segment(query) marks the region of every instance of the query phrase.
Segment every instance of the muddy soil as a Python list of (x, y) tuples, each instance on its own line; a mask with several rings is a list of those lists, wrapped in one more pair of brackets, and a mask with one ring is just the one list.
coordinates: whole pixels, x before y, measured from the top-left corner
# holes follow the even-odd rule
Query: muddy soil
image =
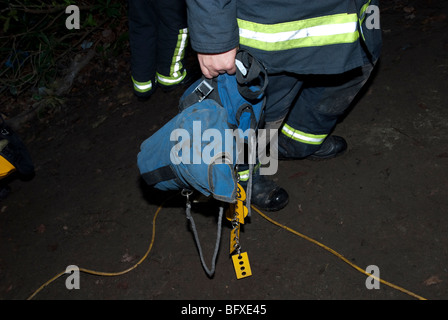
[[(329, 161), (315, 162), (305, 160), (280, 162), (279, 171), (273, 178), (289, 192), (290, 202), (286, 209), (267, 215), (272, 219), (331, 248), (364, 271), (369, 265), (377, 266), (382, 279), (410, 292), (405, 292), (381, 282), (379, 289), (367, 289), (365, 275), (319, 245), (277, 226), (254, 211), (241, 232), (241, 246), (248, 254), (252, 271), (252, 277), (237, 280), (229, 254), (230, 225), (224, 220), (221, 244), (214, 277), (209, 279), (202, 268), (196, 246), (185, 213), (185, 199), (178, 195), (164, 204), (155, 221), (154, 243), (148, 255), (138, 267), (121, 276), (103, 276), (80, 273), (80, 290), (66, 288), (67, 275), (63, 275), (39, 292), (33, 299), (145, 300), (416, 300), (412, 293), (430, 300), (448, 299), (448, 67), (447, 4), (443, 1), (422, 1), (383, 1), (381, 15), (384, 43), (382, 58), (373, 77), (351, 110), (336, 128), (335, 133), (345, 137), (349, 144), (347, 154)], [(98, 271), (116, 272), (128, 269), (145, 256), (153, 236), (153, 219), (156, 211), (168, 194), (150, 189), (140, 180), (136, 159), (140, 144), (177, 113), (177, 102), (183, 90), (166, 93), (159, 90), (148, 102), (139, 102), (133, 97), (129, 74), (129, 52), (107, 61), (96, 61), (84, 69), (60, 110), (25, 127), (19, 132), (31, 152), (36, 168), (36, 176), (30, 181), (15, 180), (8, 182), (12, 192), (0, 202), (0, 300), (21, 300), (27, 298), (47, 281), (71, 265)], [(193, 206), (193, 212), (207, 263), (211, 260), (217, 229), (217, 206), (213, 203)]]

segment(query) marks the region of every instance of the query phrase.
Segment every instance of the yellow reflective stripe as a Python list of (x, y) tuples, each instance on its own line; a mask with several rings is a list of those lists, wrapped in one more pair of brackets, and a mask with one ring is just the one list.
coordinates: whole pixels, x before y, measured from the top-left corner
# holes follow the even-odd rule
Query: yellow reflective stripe
[[(250, 170), (248, 169), (249, 170), (238, 171), (239, 179), (239, 181), (247, 181), (249, 180), (249, 176)], [(261, 163), (259, 163), (254, 167), (254, 171), (258, 169), (261, 165)]]
[(8, 175), (12, 172), (16, 170), (16, 168), (7, 160), (4, 157), (0, 156), (0, 178), (6, 177)]
[(307, 144), (320, 145), (328, 135), (327, 134), (317, 135), (307, 133), (297, 130), (286, 124), (284, 124), (282, 128), (282, 133), (294, 140)]
[(247, 181), (249, 178), (249, 170), (244, 170), (246, 171), (242, 171), (238, 173), (239, 175), (239, 181)]
[(176, 77), (168, 77), (164, 76), (159, 73), (157, 73), (157, 81), (163, 85), (172, 85), (176, 84), (180, 82), (185, 78), (186, 74), (186, 70), (184, 70), (183, 73), (178, 76), (177, 77), (178, 73), (177, 72)]
[(185, 28), (179, 31), (178, 39), (178, 43), (173, 57), (173, 63), (171, 67), (171, 72), (174, 76), (174, 77), (178, 76), (179, 71), (183, 69), (183, 65), (182, 65), (181, 61), (184, 57), (188, 39), (188, 30), (189, 29)]
[(359, 21), (361, 25), (365, 18), (365, 13), (367, 9), (371, 2), (371, 0), (370, 0), (362, 6), (360, 10), (359, 17)]
[(132, 76), (132, 80), (134, 85), (134, 89), (139, 92), (147, 92), (151, 90), (152, 88), (152, 81), (142, 82), (140, 82), (136, 81)]
[[(367, 9), (371, 2), (371, 0), (370, 0), (362, 6), (359, 13), (359, 25), (361, 26), (365, 19), (365, 13)], [(361, 27), (361, 34), (364, 41), (365, 39), (365, 37)]]
[(184, 58), (185, 52), (188, 42), (188, 29), (184, 28), (179, 30), (178, 39), (175, 50), (174, 52), (170, 69), (170, 76), (165, 76), (157, 73), (158, 80), (160, 84), (167, 85), (171, 85), (176, 84), (183, 80), (186, 76), (186, 72), (183, 68), (182, 59)]
[(320, 46), (344, 43), (351, 43), (355, 41), (359, 38), (358, 25), (358, 17), (356, 13), (350, 14), (343, 13), (332, 15), (276, 24), (262, 24), (238, 19), (240, 42), (243, 45), (267, 51), (274, 51), (305, 47)]

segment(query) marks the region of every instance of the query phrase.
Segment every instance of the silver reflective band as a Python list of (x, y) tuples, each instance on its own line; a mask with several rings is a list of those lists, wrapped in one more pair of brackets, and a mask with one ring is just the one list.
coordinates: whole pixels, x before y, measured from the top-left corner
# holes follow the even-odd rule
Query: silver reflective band
[(151, 83), (144, 85), (140, 85), (136, 83), (134, 83), (134, 86), (141, 90), (144, 90), (149, 89), (153, 86), (152, 85)]
[(132, 77), (133, 84), (136, 91), (144, 93), (142, 92), (145, 92), (150, 91), (152, 88), (152, 81), (142, 82), (137, 81)]
[(337, 14), (306, 19), (272, 24), (264, 24), (238, 19), (238, 23), (240, 40), (240, 44), (254, 48), (267, 51), (276, 51), (294, 49), (308, 47), (316, 47), (337, 44), (346, 44), (355, 42), (359, 38), (358, 25), (358, 15), (354, 13), (350, 14), (345, 13)]
[(292, 128), (286, 124), (284, 124), (282, 128), (282, 133), (283, 133), (289, 137), (300, 142), (317, 145), (322, 143), (323, 141), (327, 136), (328, 135), (317, 135), (307, 134), (300, 131)]
[(188, 41), (188, 28), (184, 28), (179, 30), (178, 39), (174, 52), (171, 63), (169, 74), (168, 76), (157, 73), (157, 78), (159, 83), (163, 85), (172, 85), (176, 84), (180, 82), (185, 78), (186, 74), (186, 70), (184, 70), (182, 63), (182, 59), (183, 59)]
[(249, 30), (240, 28), (239, 33), (240, 37), (270, 43), (281, 42), (285, 41), (301, 39), (309, 37), (338, 35), (339, 34), (353, 33), (357, 31), (357, 22), (349, 22), (341, 24), (335, 24), (323, 25), (305, 28), (300, 30), (288, 31), (276, 33), (267, 33)]

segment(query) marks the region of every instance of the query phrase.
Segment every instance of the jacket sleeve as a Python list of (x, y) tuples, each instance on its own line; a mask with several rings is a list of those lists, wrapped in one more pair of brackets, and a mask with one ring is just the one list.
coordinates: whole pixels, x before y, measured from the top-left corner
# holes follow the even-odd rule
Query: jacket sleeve
[(228, 51), (238, 46), (239, 42), (239, 32), (236, 15), (236, 0), (187, 0), (188, 23), (191, 45), (194, 50), (201, 53), (219, 53)]

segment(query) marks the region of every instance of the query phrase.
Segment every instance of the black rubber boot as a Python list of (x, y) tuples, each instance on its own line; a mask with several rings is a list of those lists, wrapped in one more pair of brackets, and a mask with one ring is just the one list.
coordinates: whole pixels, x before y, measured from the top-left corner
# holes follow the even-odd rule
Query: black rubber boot
[(319, 150), (306, 158), (312, 160), (324, 160), (334, 158), (341, 155), (345, 152), (347, 148), (347, 144), (344, 138), (337, 136), (328, 136), (322, 144)]
[[(289, 198), (288, 194), (285, 189), (280, 187), (267, 176), (259, 174), (259, 170), (256, 170), (253, 174), (251, 200), (251, 204), (263, 211), (278, 211), (284, 208), (288, 204)], [(248, 181), (243, 181), (245, 182), (240, 182), (241, 186), (245, 189), (247, 194), (247, 187)]]

